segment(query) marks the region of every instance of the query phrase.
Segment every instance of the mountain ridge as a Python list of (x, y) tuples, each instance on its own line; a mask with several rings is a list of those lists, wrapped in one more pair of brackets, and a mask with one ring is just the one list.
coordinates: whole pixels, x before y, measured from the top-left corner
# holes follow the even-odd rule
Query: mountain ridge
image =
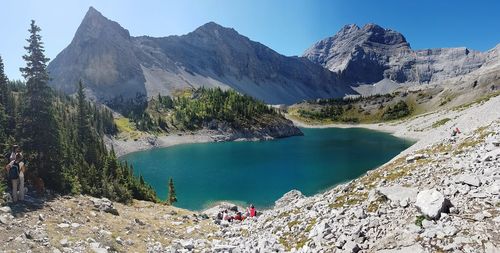
[(103, 16), (98, 10), (90, 7), (70, 44), (48, 66), (52, 80), (50, 86), (70, 94), (74, 92), (78, 81), (83, 80), (90, 97), (104, 103), (118, 97), (135, 98), (138, 94), (150, 98), (157, 95), (171, 95), (180, 90), (203, 87), (212, 88), (233, 89), (270, 104), (291, 104), (313, 99), (343, 97), (347, 95), (386, 93), (404, 85), (439, 83), (468, 74), (482, 68), (495, 65), (499, 50), (492, 49), (484, 53), (464, 47), (425, 49), (414, 50), (402, 33), (371, 23), (360, 26), (353, 24), (344, 25), (335, 35), (316, 42), (300, 57), (283, 55), (264, 45), (238, 33), (235, 29), (222, 26), (213, 22), (209, 22), (184, 35), (172, 35), (163, 37), (133, 36), (118, 23)]
[(267, 103), (280, 104), (289, 104), (308, 99), (335, 97), (341, 97), (347, 94), (357, 93), (342, 82), (337, 75), (304, 58), (283, 56), (271, 49), (240, 34), (234, 29), (224, 27), (212, 22), (203, 25), (188, 34), (177, 36), (157, 37), (143, 36), (133, 37), (117, 23), (108, 19), (91, 7), (79, 27), (72, 42), (50, 63), (48, 68), (52, 78), (51, 86), (67, 93), (73, 93), (75, 85), (81, 78), (96, 100), (105, 101), (119, 96), (132, 97), (139, 93), (152, 97), (159, 94), (170, 95), (177, 90), (189, 88), (209, 87), (231, 88), (254, 97)]
[(441, 48), (413, 50), (404, 35), (394, 30), (384, 28), (375, 24), (367, 24), (361, 28), (354, 24), (343, 26), (335, 35), (318, 41), (305, 51), (303, 56), (327, 68), (335, 73), (339, 73), (346, 82), (353, 86), (365, 84), (374, 84), (385, 79), (398, 83), (432, 83), (467, 74), (482, 67), (486, 62), (491, 50), (486, 52), (481, 52), (464, 47), (450, 48)]

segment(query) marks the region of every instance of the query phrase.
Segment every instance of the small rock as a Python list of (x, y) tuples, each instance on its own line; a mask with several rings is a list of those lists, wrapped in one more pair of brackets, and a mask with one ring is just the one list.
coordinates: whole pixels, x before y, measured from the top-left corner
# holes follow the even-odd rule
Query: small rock
[(335, 243), (335, 246), (340, 249), (343, 248), (344, 244), (346, 243), (346, 239), (344, 235), (341, 235), (337, 240)]
[(47, 234), (44, 230), (39, 228), (35, 228), (27, 231), (24, 233), (27, 239), (33, 240), (39, 242), (43, 241), (47, 238)]
[(68, 228), (71, 226), (69, 224), (65, 223), (61, 223), (57, 225), (57, 227), (62, 228)]
[(4, 207), (0, 207), (0, 212), (7, 213), (11, 213), (12, 211), (10, 207), (8, 206), (2, 206)]
[(479, 213), (475, 214), (473, 218), (475, 219), (473, 220), (480, 221), (484, 220), (485, 217), (483, 213)]
[(490, 186), (486, 188), (486, 192), (491, 195), (500, 195), (500, 180), (495, 180)]
[(38, 217), (39, 221), (43, 222), (44, 221), (45, 221), (44, 215), (40, 213)]
[(90, 247), (93, 252), (98, 253), (107, 253), (108, 251), (107, 249), (103, 248), (101, 248), (99, 243), (95, 242), (96, 243), (90, 243)]
[(443, 228), (443, 233), (447, 236), (453, 236), (459, 231), (453, 226), (448, 226)]
[(424, 219), (422, 222), (422, 227), (426, 229), (433, 227), (435, 226), (433, 225), (435, 225), (433, 221), (431, 221)]
[(404, 208), (408, 206), (409, 205), (408, 200), (404, 199), (406, 200), (401, 200), (400, 202), (400, 206)]
[(344, 244), (343, 249), (347, 252), (351, 252), (356, 253), (360, 251), (361, 250), (358, 245), (358, 244), (352, 241), (349, 241)]
[(146, 223), (136, 218), (134, 220), (136, 224), (137, 222), (137, 224), (142, 226), (146, 225)]
[(195, 232), (195, 228), (193, 227), (189, 227), (186, 229), (186, 233), (189, 234), (193, 232), (194, 230)]
[(62, 239), (58, 242), (62, 245), (60, 246), (67, 247), (69, 245), (68, 242), (69, 241), (65, 238), (63, 239)]
[(457, 183), (461, 183), (476, 187), (479, 187), (481, 183), (478, 177), (474, 175), (463, 174), (463, 175), (458, 176), (456, 180)]
[(359, 208), (355, 210), (354, 213), (355, 217), (359, 219), (363, 219), (366, 218), (366, 215), (363, 209)]
[(416, 154), (409, 156), (406, 158), (406, 162), (409, 163), (411, 163), (417, 160), (422, 159), (428, 157), (424, 154)]
[(118, 244), (123, 245), (124, 243), (122, 239), (120, 238), (122, 237), (117, 237), (115, 240)]
[(191, 240), (181, 240), (180, 243), (183, 248), (188, 250), (190, 251), (194, 249), (194, 247), (193, 240), (189, 239)]
[(10, 222), (10, 220), (9, 220), (7, 215), (3, 215), (1, 216), (0, 217), (0, 223), (3, 224), (8, 225)]

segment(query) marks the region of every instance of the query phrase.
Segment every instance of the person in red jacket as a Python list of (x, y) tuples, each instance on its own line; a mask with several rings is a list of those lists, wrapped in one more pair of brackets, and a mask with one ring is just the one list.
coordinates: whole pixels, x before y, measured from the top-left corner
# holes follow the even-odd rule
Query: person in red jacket
[(253, 204), (251, 204), (248, 209), (249, 217), (255, 217), (256, 215), (256, 210)]

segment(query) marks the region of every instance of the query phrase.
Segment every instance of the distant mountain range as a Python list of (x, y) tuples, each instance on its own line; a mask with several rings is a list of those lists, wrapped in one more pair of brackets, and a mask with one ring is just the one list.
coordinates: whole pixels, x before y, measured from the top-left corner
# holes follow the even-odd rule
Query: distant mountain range
[(316, 43), (301, 57), (290, 57), (284, 56), (257, 42), (252, 41), (232, 29), (210, 22), (185, 35), (155, 38), (146, 36), (133, 37), (117, 23), (106, 18), (94, 8), (90, 7), (70, 44), (47, 66), (51, 76), (51, 86), (70, 94), (75, 92), (79, 79), (84, 82), (90, 95), (98, 101), (106, 101), (120, 96), (133, 98), (138, 94), (144, 94), (150, 97), (160, 94), (167, 95), (186, 88), (211, 87), (231, 88), (271, 104), (290, 104), (310, 99), (340, 97), (350, 94), (359, 94), (353, 89), (362, 84), (372, 84), (386, 80), (396, 83), (426, 83), (467, 74), (487, 64), (494, 57), (498, 57), (498, 49), (494, 56), (489, 52), (484, 53), (463, 48), (435, 49), (413, 51), (403, 35), (395, 31), (386, 29), (371, 23), (361, 28), (355, 25), (347, 25), (334, 36)]

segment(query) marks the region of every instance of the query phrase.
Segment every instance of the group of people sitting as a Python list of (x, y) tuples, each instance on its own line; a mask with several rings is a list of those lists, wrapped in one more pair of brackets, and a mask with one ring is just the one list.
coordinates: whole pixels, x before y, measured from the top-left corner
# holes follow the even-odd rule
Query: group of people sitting
[(250, 205), (247, 209), (245, 214), (243, 214), (239, 211), (236, 211), (236, 213), (234, 216), (230, 215), (228, 210), (227, 209), (222, 211), (218, 213), (216, 219), (216, 223), (220, 223), (222, 221), (232, 222), (233, 221), (242, 221), (249, 217), (254, 217), (258, 214), (253, 204), (250, 204)]
[(21, 149), (18, 145), (14, 145), (11, 150), (10, 154), (6, 154), (7, 165), (5, 167), (6, 174), (8, 182), (11, 184), (12, 190), (12, 201), (15, 202), (19, 201), (24, 201), (25, 189), (24, 182), (25, 184), (25, 179), (26, 167), (23, 161), (23, 157)]

